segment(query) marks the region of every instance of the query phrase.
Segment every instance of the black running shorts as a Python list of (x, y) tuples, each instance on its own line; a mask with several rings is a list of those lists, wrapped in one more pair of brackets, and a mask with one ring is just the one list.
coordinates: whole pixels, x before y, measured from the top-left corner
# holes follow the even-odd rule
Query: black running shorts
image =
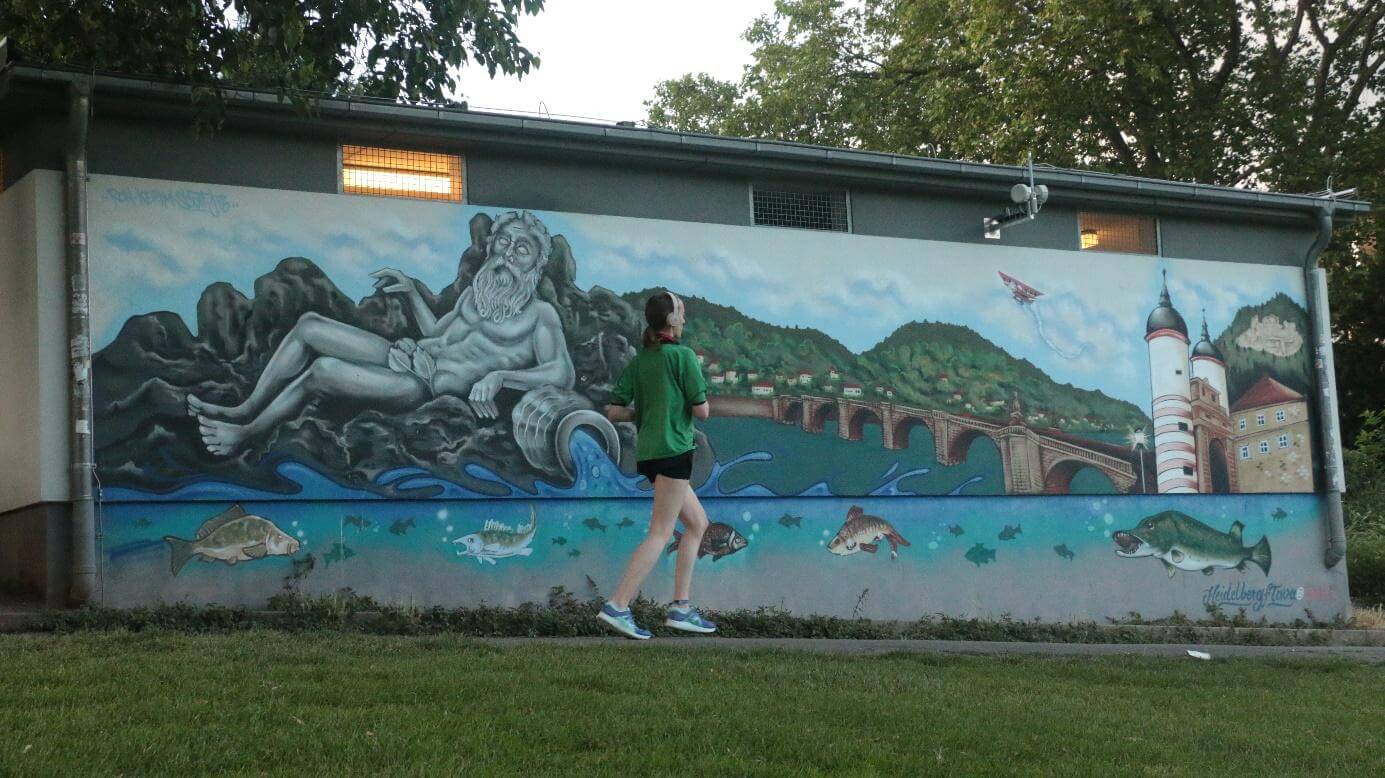
[(658, 476), (680, 480), (690, 480), (692, 470), (693, 450), (670, 457), (639, 461), (637, 465), (637, 472), (646, 478), (652, 483)]

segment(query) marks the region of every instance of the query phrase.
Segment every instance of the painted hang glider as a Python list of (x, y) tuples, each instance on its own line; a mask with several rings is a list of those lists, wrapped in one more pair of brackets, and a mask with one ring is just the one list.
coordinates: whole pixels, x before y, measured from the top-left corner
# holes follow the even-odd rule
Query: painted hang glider
[(1089, 345), (1083, 342), (1075, 351), (1065, 349), (1053, 341), (1046, 332), (1043, 319), (1034, 302), (1045, 294), (1023, 281), (1004, 272), (998, 272), (999, 277), (1018, 305), (1027, 312), (1034, 324), (1037, 334), (1052, 351), (1062, 359), (1073, 360), (1083, 356)]
[(1003, 283), (1012, 294), (1016, 302), (1022, 304), (1031, 303), (1037, 298), (1045, 294), (1024, 282), (1003, 272), (998, 273)]

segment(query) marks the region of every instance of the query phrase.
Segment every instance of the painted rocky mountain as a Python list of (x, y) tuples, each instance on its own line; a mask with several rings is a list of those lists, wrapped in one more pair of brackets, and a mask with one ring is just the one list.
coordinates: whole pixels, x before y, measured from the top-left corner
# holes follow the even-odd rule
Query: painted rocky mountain
[[(162, 494), (196, 479), (209, 478), (274, 491), (288, 491), (294, 487), (274, 472), (281, 460), (296, 460), (346, 485), (389, 493), (375, 483), (382, 472), (414, 466), (485, 493), (496, 488), (465, 474), (464, 464), (482, 464), (515, 486), (530, 489), (537, 478), (561, 484), (563, 473), (532, 466), (515, 442), (509, 414), (521, 393), (506, 389), (497, 399), (502, 411), (498, 419), (477, 419), (469, 405), (454, 397), (439, 397), (406, 414), (390, 414), (345, 403), (310, 406), (266, 439), (230, 458), (212, 456), (202, 447), (195, 421), (184, 412), (189, 391), (218, 404), (237, 403), (248, 394), (271, 354), (301, 315), (310, 311), (372, 331), (390, 340), (420, 335), (400, 297), (377, 292), (357, 303), (347, 298), (309, 258), (282, 259), (274, 270), (256, 280), (252, 298), (221, 282), (207, 287), (198, 303), (195, 335), (175, 313), (157, 312), (130, 318), (115, 339), (94, 356), (95, 455), (102, 484)], [(642, 325), (636, 310), (616, 295), (597, 286), (584, 293), (573, 284), (576, 265), (568, 242), (559, 234), (536, 295), (556, 306), (578, 378), (575, 390), (565, 401), (571, 407), (600, 407), (615, 378), (630, 356)], [(449, 311), (484, 261), (484, 240), (492, 218), (480, 213), (469, 223), (472, 245), (460, 256), (458, 278), (436, 295), (419, 281), (420, 291), (438, 316)], [(634, 452), (629, 428), (621, 430), (627, 459)]]
[(1281, 292), (1260, 305), (1243, 307), (1236, 314), (1232, 321), (1214, 341), (1227, 361), (1229, 401), (1233, 403), (1264, 375), (1270, 375), (1283, 384), (1311, 398), (1313, 394), (1311, 347), (1308, 341), (1310, 327), (1308, 311)]

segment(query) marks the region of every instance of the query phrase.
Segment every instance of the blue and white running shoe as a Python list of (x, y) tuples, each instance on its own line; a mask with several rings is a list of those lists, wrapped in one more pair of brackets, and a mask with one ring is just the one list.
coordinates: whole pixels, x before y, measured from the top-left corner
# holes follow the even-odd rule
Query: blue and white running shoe
[(684, 631), (703, 634), (716, 632), (716, 625), (702, 617), (700, 613), (693, 607), (686, 610), (670, 609), (665, 622), (665, 626)]
[(645, 640), (653, 637), (650, 632), (641, 628), (635, 623), (632, 612), (628, 609), (622, 611), (617, 609), (608, 602), (602, 607), (597, 616), (599, 620), (615, 631), (628, 638), (640, 640)]

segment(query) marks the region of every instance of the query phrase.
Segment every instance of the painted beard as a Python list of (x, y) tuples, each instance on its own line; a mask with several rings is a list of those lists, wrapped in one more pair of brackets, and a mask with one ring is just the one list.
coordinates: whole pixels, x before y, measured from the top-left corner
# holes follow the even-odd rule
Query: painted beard
[(485, 318), (497, 323), (504, 321), (518, 314), (530, 301), (541, 277), (541, 268), (537, 266), (523, 276), (510, 272), (501, 272), (505, 262), (499, 258), (488, 261), (478, 272), (472, 284), (474, 302), (480, 315)]

